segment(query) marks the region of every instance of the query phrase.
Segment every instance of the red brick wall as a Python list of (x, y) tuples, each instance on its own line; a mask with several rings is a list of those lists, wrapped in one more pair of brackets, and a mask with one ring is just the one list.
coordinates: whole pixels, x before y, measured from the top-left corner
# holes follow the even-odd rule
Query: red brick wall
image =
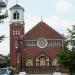
[[(24, 25), (19, 23), (12, 23), (10, 26), (10, 65), (14, 68), (18, 67), (17, 66), (17, 57), (16, 59), (17, 55), (17, 51), (15, 46), (15, 42), (21, 37), (19, 36), (22, 35), (24, 35)], [(20, 35), (18, 35), (13, 35), (13, 29), (14, 31), (17, 30), (17, 31), (20, 30), (20, 34)]]

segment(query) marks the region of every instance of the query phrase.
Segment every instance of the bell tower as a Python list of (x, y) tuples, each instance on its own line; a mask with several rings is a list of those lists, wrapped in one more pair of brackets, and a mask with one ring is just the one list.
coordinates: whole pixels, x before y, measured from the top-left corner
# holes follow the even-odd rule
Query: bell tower
[(22, 37), (24, 34), (24, 9), (18, 4), (14, 5), (14, 6), (10, 8), (10, 66), (14, 68), (17, 68), (17, 40), (21, 38), (19, 37)]

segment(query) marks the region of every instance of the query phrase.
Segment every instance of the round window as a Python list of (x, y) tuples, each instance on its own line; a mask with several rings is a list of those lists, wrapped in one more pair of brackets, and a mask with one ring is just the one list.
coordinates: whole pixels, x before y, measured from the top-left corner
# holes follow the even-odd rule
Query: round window
[(45, 39), (41, 38), (42, 39), (38, 39), (37, 42), (38, 47), (43, 48), (45, 48), (47, 45), (47, 41)]

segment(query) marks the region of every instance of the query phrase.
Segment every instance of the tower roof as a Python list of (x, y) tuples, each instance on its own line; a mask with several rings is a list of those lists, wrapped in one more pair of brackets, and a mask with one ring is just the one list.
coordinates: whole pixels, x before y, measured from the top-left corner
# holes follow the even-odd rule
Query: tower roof
[(18, 4), (16, 4), (10, 8), (10, 10), (15, 8), (19, 8), (24, 10), (25, 9)]

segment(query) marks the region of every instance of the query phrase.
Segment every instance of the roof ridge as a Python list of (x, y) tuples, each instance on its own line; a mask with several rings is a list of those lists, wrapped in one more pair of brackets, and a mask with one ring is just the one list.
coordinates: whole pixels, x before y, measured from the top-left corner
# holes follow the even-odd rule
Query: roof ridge
[[(41, 21), (37, 24), (25, 34), (24, 33), (24, 38), (32, 38), (29, 36), (35, 36), (36, 34), (36, 39), (39, 34), (40, 38), (42, 36), (45, 36), (45, 38), (49, 36), (49, 39), (51, 37), (55, 37), (56, 34), (58, 36), (56, 37), (61, 37), (61, 34), (59, 33), (50, 26), (44, 22), (42, 21)], [(35, 33), (35, 32), (36, 32), (37, 33)], [(44, 35), (44, 34), (45, 34), (46, 35)], [(53, 36), (53, 34), (54, 34), (54, 35)]]
[(12, 9), (13, 7), (17, 7), (17, 6), (22, 8), (23, 10), (24, 8), (18, 4), (16, 4), (11, 7), (9, 8)]
[(39, 27), (40, 23), (43, 23), (48, 27), (54, 31), (58, 34), (61, 35), (61, 34), (54, 29), (46, 23), (44, 21), (40, 21), (40, 22), (36, 24), (33, 28), (28, 31), (25, 35), (30, 32), (31, 34), (31, 31), (37, 27)]

